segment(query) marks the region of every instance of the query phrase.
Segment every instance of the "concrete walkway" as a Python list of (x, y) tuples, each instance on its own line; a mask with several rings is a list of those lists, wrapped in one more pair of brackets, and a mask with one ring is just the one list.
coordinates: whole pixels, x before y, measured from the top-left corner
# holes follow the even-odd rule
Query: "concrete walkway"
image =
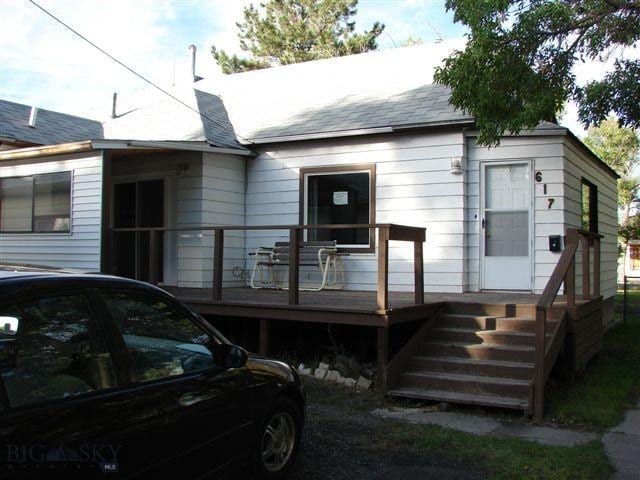
[(638, 480), (640, 477), (640, 402), (636, 409), (628, 411), (623, 422), (605, 433), (602, 439), (606, 452), (617, 471), (615, 477), (616, 480)]
[(523, 421), (502, 422), (491, 417), (477, 416), (452, 412), (431, 412), (420, 409), (377, 409), (371, 412), (373, 415), (385, 418), (405, 421), (416, 424), (426, 424), (437, 425), (477, 435), (489, 435), (501, 437), (519, 438), (547, 445), (569, 447), (590, 442), (598, 439), (598, 435), (590, 432), (575, 431), (569, 429), (534, 426)]

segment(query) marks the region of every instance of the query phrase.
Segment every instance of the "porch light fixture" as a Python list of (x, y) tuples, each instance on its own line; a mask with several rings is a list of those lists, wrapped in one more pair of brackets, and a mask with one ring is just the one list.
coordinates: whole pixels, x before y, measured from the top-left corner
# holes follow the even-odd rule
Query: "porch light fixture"
[(178, 165), (178, 177), (180, 178), (184, 178), (186, 174), (189, 169), (189, 164), (185, 163), (182, 163)]
[(451, 157), (450, 162), (450, 172), (454, 174), (461, 174), (463, 171), (463, 158), (461, 157)]

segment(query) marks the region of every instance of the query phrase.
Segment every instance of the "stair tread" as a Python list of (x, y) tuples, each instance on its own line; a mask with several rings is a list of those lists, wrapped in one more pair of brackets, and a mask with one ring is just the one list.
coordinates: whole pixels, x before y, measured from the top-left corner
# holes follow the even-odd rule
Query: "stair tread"
[(446, 341), (442, 341), (430, 340), (422, 343), (429, 345), (441, 345), (456, 346), (468, 348), (481, 349), (488, 349), (490, 348), (498, 350), (532, 351), (535, 351), (533, 346), (512, 345), (508, 345), (489, 343), (470, 343), (464, 342)]
[[(498, 316), (494, 318), (501, 320), (514, 321), (525, 321), (534, 322), (537, 320), (533, 317), (514, 317), (502, 316)], [(558, 320), (550, 318), (548, 318), (546, 323), (556, 323)]]
[[(535, 332), (527, 332), (507, 330), (497, 329), (479, 329), (475, 328), (453, 327), (432, 327), (431, 330), (443, 331), (447, 332), (458, 333), (494, 333), (502, 335), (518, 337), (535, 337)], [(550, 336), (550, 333), (547, 333), (547, 336)]]
[(534, 364), (533, 363), (498, 360), (491, 360), (456, 357), (441, 356), (419, 355), (414, 355), (410, 358), (420, 360), (427, 360), (453, 363), (495, 366), (499, 367), (501, 366), (508, 367), (522, 367), (533, 368)]
[(489, 376), (483, 376), (468, 374), (451, 373), (427, 371), (409, 371), (402, 374), (403, 376), (407, 375), (445, 379), (464, 381), (471, 381), (479, 383), (507, 385), (527, 386), (530, 384), (531, 380), (523, 380), (506, 378)]
[(528, 405), (528, 400), (524, 398), (522, 399), (514, 397), (505, 397), (493, 395), (464, 393), (432, 389), (406, 388), (401, 387), (388, 391), (389, 395), (413, 398), (420, 398), (428, 400), (445, 401), (455, 403), (461, 403), (518, 409), (527, 409)]

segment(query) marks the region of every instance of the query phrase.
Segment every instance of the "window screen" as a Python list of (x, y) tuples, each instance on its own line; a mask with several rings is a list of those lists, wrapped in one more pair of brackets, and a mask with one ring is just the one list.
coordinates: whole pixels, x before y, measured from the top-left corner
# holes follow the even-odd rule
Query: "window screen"
[(18, 178), (4, 178), (0, 180), (0, 231), (5, 232), (21, 232), (30, 231), (32, 227), (32, 219), (33, 177), (22, 177)]
[(0, 179), (0, 232), (70, 232), (71, 191), (71, 172), (58, 172), (56, 173)]

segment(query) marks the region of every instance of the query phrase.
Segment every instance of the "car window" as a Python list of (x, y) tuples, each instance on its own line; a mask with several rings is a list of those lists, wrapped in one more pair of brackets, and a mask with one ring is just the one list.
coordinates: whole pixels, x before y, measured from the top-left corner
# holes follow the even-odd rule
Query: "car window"
[(211, 349), (211, 340), (208, 334), (190, 318), (179, 310), (160, 299), (138, 294), (102, 292), (102, 295), (114, 321), (123, 337), (131, 358), (132, 380), (139, 382), (165, 378), (214, 366), (215, 362)]
[(111, 387), (116, 384), (114, 367), (104, 339), (96, 327), (87, 299), (81, 295), (53, 296), (0, 307), (0, 318), (2, 322), (0, 330), (0, 372), (9, 403), (13, 407), (82, 394)]

